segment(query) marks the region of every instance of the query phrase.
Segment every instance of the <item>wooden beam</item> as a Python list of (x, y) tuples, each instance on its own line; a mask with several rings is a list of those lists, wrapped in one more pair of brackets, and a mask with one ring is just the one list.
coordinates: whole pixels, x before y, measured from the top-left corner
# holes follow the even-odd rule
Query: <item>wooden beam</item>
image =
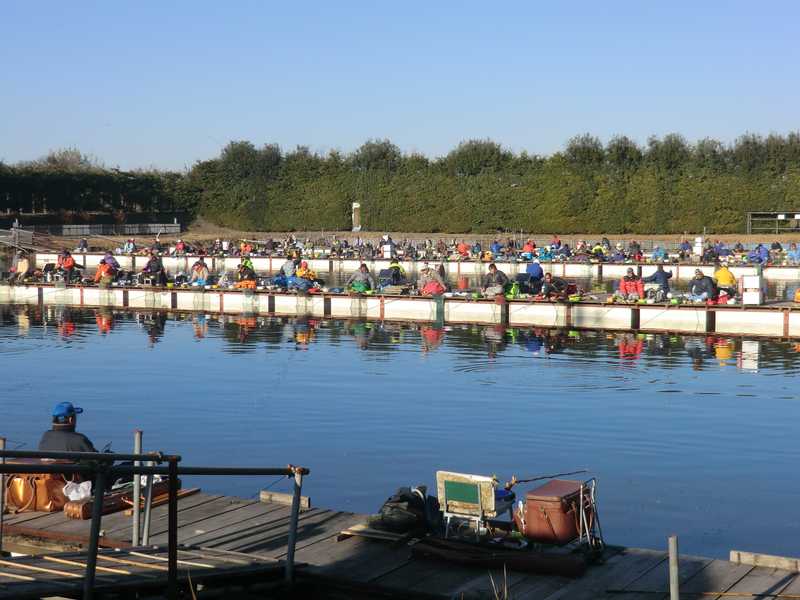
[(731, 550), (730, 555), (730, 562), (761, 567), (765, 567), (800, 572), (800, 559), (763, 554)]
[[(260, 495), (260, 501), (264, 503), (275, 503), (283, 505), (291, 506), (293, 495), (287, 493), (275, 492), (267, 490), (261, 490)], [(300, 510), (309, 510), (311, 507), (311, 502), (310, 497), (302, 496), (300, 498)]]

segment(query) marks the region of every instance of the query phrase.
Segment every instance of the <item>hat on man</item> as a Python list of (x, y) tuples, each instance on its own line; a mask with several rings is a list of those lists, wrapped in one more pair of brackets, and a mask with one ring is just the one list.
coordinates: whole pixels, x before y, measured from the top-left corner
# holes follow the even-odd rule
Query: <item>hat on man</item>
[(83, 412), (83, 409), (79, 407), (75, 407), (71, 402), (61, 402), (54, 407), (52, 414), (53, 418), (57, 418), (60, 420), (64, 420), (70, 417), (72, 417)]

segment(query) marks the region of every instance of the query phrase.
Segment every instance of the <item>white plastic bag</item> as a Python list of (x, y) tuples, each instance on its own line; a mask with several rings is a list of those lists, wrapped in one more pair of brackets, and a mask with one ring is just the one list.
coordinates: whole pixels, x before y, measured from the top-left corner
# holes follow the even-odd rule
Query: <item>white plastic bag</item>
[(66, 497), (71, 501), (78, 501), (90, 498), (92, 489), (92, 481), (86, 481), (79, 484), (74, 482), (68, 482), (64, 487), (63, 491)]

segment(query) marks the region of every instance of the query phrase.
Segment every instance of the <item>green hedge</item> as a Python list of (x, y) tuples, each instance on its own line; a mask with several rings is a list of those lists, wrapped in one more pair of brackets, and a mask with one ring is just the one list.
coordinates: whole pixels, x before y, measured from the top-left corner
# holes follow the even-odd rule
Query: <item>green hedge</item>
[(164, 206), (192, 211), (217, 224), (245, 230), (349, 230), (351, 202), (362, 204), (362, 223), (368, 231), (399, 230), (424, 232), (483, 233), (500, 229), (568, 233), (676, 233), (687, 232), (734, 233), (744, 231), (747, 211), (800, 211), (800, 133), (763, 137), (747, 134), (728, 146), (709, 138), (690, 145), (679, 134), (650, 139), (644, 148), (621, 135), (604, 144), (588, 134), (570, 139), (563, 151), (546, 157), (515, 154), (488, 140), (465, 141), (443, 158), (432, 160), (417, 154), (405, 155), (388, 140), (369, 141), (348, 156), (334, 151), (323, 157), (302, 147), (285, 154), (274, 144), (256, 148), (251, 142), (230, 142), (217, 158), (196, 163), (188, 173), (139, 172), (123, 173), (86, 165), (60, 164), (58, 160), (11, 167), (0, 164), (0, 210), (46, 200), (47, 209), (116, 210), (134, 205), (145, 210), (164, 210)]

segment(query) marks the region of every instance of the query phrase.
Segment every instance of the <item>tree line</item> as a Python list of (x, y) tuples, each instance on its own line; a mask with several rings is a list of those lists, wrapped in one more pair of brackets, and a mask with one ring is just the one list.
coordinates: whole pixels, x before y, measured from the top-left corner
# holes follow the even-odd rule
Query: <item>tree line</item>
[(125, 210), (133, 206), (149, 211), (165, 204), (188, 211), (217, 224), (244, 230), (349, 230), (351, 202), (361, 202), (364, 229), (429, 232), (482, 233), (500, 229), (568, 233), (666, 233), (697, 232), (734, 233), (744, 231), (747, 211), (797, 211), (800, 207), (800, 132), (786, 135), (743, 135), (730, 145), (708, 138), (692, 144), (678, 134), (650, 138), (644, 147), (625, 136), (616, 136), (605, 144), (589, 134), (572, 137), (561, 151), (548, 156), (515, 153), (490, 140), (465, 140), (445, 156), (433, 159), (417, 153), (405, 154), (389, 140), (369, 140), (349, 155), (334, 150), (322, 156), (302, 146), (286, 153), (273, 143), (258, 147), (247, 141), (231, 141), (216, 158), (199, 162), (183, 173), (153, 171), (124, 173), (99, 167), (79, 155), (10, 166), (0, 164), (0, 209), (21, 206), (26, 202), (46, 201), (48, 210)]

